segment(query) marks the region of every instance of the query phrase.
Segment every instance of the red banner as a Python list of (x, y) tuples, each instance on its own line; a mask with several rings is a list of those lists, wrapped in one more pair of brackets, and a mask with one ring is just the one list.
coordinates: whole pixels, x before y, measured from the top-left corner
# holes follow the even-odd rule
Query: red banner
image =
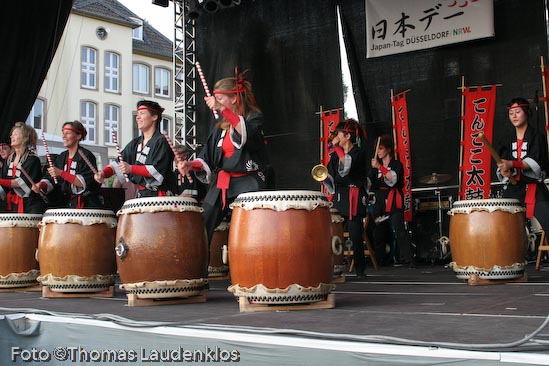
[(396, 138), (396, 144), (395, 151), (404, 168), (403, 181), (404, 179), (403, 194), (403, 201), (404, 217), (405, 221), (410, 222), (412, 221), (412, 177), (411, 154), (408, 121), (407, 105), (406, 100), (406, 93), (402, 93), (393, 97), (392, 105), (394, 112), (395, 119), (394, 124), (394, 131)]
[(462, 153), (462, 163), (460, 169), (461, 178), (459, 195), (461, 199), (469, 200), (474, 199), (488, 199), (490, 194), (491, 174), (491, 156), (489, 151), (478, 136), (480, 132), (483, 132), (487, 140), (491, 143), (493, 134), (493, 127), (496, 97), (496, 86), (492, 86), (488, 89), (477, 88), (474, 92), (470, 87), (465, 88), (464, 94), (465, 113), (462, 117), (463, 128)]
[(328, 139), (331, 132), (334, 131), (337, 125), (340, 121), (340, 115), (341, 109), (335, 109), (333, 110), (325, 111), (321, 113), (321, 119), (322, 133), (321, 144), (323, 151), (323, 155), (321, 159), (321, 164), (327, 165), (330, 159), (330, 152), (328, 145)]

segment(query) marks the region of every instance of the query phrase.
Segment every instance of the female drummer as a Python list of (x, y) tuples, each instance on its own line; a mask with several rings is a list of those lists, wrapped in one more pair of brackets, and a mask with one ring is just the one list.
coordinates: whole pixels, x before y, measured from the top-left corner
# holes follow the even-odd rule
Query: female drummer
[[(94, 180), (94, 174), (97, 170), (96, 159), (93, 153), (80, 145), (80, 141), (86, 138), (87, 131), (80, 121), (68, 121), (63, 124), (62, 129), (63, 144), (67, 149), (58, 155), (52, 167), (48, 167), (48, 171), (49, 175), (48, 179), (43, 179), (40, 183), (41, 188), (46, 190), (48, 194), (59, 194), (65, 207), (80, 209), (83, 208), (100, 208), (103, 206), (100, 197), (100, 184)], [(54, 176), (57, 180), (57, 184), (54, 188), (55, 183)]]
[(100, 183), (115, 173), (121, 182), (127, 178), (136, 185), (137, 190), (136, 194), (137, 198), (163, 196), (171, 195), (174, 190), (175, 180), (172, 168), (174, 155), (164, 135), (159, 131), (159, 127), (164, 109), (155, 101), (141, 100), (137, 104), (136, 124), (142, 134), (128, 143), (121, 153), (122, 162), (113, 162), (102, 170), (95, 174), (95, 180)]
[[(502, 161), (498, 165), (496, 173), (499, 179), (507, 182), (503, 190), (503, 198), (516, 198), (526, 206), (526, 218), (534, 217), (538, 220), (545, 232), (549, 232), (549, 192), (544, 182), (549, 163), (547, 144), (544, 134), (539, 134), (535, 128), (528, 123), (532, 113), (528, 101), (523, 98), (514, 98), (507, 105), (509, 119), (515, 130), (514, 136), (500, 150)], [(515, 184), (509, 184), (509, 178), (513, 177)]]
[[(380, 137), (377, 152), (377, 156), (371, 159), (371, 168), (368, 178), (368, 182), (371, 190), (375, 191), (375, 200), (374, 215), (377, 216), (376, 223), (378, 223), (384, 219), (389, 217), (391, 223), (392, 229), (395, 235), (400, 257), (399, 262), (403, 264), (409, 264), (411, 268), (415, 266), (414, 259), (412, 253), (410, 240), (404, 224), (403, 197), (402, 189), (404, 182), (404, 170), (401, 162), (393, 157), (393, 139), (391, 135), (385, 134)], [(382, 234), (383, 226), (378, 224), (374, 230), (374, 240), (378, 243)]]
[(40, 190), (36, 183), (42, 178), (42, 173), (40, 159), (35, 155), (34, 151), (37, 139), (37, 133), (32, 127), (22, 122), (16, 122), (11, 131), (10, 137), (12, 150), (6, 161), (2, 168), (2, 179), (0, 179), (0, 197), (6, 200), (6, 212), (42, 214), (46, 208), (46, 204), (43, 198), (36, 192)]
[(367, 167), (364, 149), (360, 145), (365, 141), (363, 129), (355, 119), (347, 119), (336, 126), (335, 131), (336, 135), (331, 142), (335, 150), (330, 154), (330, 160), (327, 166), (328, 170), (328, 178), (323, 181), (328, 193), (333, 195), (333, 205), (345, 219), (345, 223), (353, 248), (354, 259), (357, 277), (361, 278), (365, 276), (365, 262), (363, 236), (363, 220), (367, 214), (366, 201), (366, 194), (364, 186), (367, 176)]
[(204, 98), (207, 105), (212, 111), (219, 111), (222, 117), (209, 136), (206, 144), (194, 161), (182, 161), (178, 163), (178, 169), (182, 175), (187, 175), (189, 171), (194, 171), (198, 179), (210, 186), (203, 203), (205, 223), (209, 244), (215, 229), (227, 214), (229, 209), (229, 205), (239, 194), (264, 189), (266, 180), (264, 172), (267, 157), (263, 132), (263, 116), (255, 100), (250, 82), (244, 77), (244, 73), (239, 73), (235, 69), (235, 76), (219, 80), (214, 86), (214, 95)]

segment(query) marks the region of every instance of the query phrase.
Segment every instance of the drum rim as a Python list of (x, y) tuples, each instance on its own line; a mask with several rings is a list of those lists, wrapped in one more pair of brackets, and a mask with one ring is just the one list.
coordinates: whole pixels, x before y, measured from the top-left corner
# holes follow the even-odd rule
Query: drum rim
[(519, 199), (509, 198), (492, 198), (488, 199), (484, 199), (462, 200), (454, 201), (452, 206), (464, 206), (466, 207), (474, 205), (483, 206), (493, 206), (497, 203), (504, 204), (508, 206), (512, 205), (519, 206), (521, 205)]
[(326, 196), (322, 192), (311, 190), (261, 190), (263, 191), (258, 191), (242, 193), (237, 196), (236, 200), (250, 198), (255, 198), (263, 196), (270, 196), (275, 197), (292, 195), (299, 196), (315, 196), (327, 200)]
[[(59, 216), (64, 213), (68, 214), (74, 214), (79, 217), (83, 216), (87, 213), (89, 214), (88, 216), (103, 216), (111, 216), (116, 217), (115, 212), (111, 210), (107, 209), (85, 209), (64, 208), (60, 209), (49, 209), (44, 212), (44, 217)], [(66, 216), (72, 216), (68, 215)]]

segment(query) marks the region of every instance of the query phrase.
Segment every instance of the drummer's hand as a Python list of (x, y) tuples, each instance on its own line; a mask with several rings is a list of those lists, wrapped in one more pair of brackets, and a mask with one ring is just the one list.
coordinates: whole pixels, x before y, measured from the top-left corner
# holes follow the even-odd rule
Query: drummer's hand
[(216, 96), (205, 96), (204, 99), (209, 109), (210, 108), (212, 110), (217, 110), (221, 112), (221, 111), (226, 108), (221, 104), (219, 103), (215, 97)]
[(32, 191), (38, 194), (42, 194), (45, 192), (42, 192), (42, 191), (39, 184), (37, 183), (36, 183), (32, 185), (31, 188)]
[(55, 167), (49, 167), (47, 170), (49, 174), (51, 177), (55, 177), (60, 176), (62, 171), (59, 168)]
[(101, 184), (103, 184), (103, 182), (105, 178), (103, 171), (100, 171), (94, 174), (94, 180)]
[(374, 168), (378, 169), (381, 165), (378, 160), (377, 158), (372, 158), (371, 161), (371, 166)]
[(192, 169), (192, 163), (187, 160), (182, 160), (178, 162), (177, 163), (177, 168), (182, 176), (185, 176), (189, 174), (189, 173)]
[(122, 173), (126, 174), (130, 174), (132, 170), (132, 169), (131, 165), (126, 162), (122, 161), (121, 161), (117, 163), (119, 167), (122, 172)]
[(512, 166), (510, 161), (502, 159), (503, 160), (499, 163), (497, 165), (499, 169), (502, 176), (506, 177), (510, 177), (511, 175), (511, 169), (510, 171), (511, 166)]

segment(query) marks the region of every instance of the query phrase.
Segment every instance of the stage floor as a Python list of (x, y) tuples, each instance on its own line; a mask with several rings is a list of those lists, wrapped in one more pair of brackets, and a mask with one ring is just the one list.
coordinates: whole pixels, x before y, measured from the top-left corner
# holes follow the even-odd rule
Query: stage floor
[(544, 325), (549, 315), (549, 270), (543, 266), (538, 272), (531, 263), (527, 267), (528, 281), (474, 286), (456, 278), (453, 271), (446, 265), (421, 265), (414, 269), (396, 266), (382, 267), (376, 272), (369, 266), (366, 278), (358, 280), (350, 274), (345, 283), (337, 284), (334, 291), (336, 305), (334, 309), (323, 309), (292, 311), (240, 312), (236, 298), (227, 291), (229, 280), (211, 280), (206, 303), (129, 307), (125, 293), (117, 288), (114, 298), (42, 298), (40, 292), (22, 291), (0, 293), (0, 314), (35, 314), (66, 318), (89, 318), (137, 327), (156, 326), (180, 327), (185, 326), (223, 331), (278, 335), (304, 338), (392, 345), (400, 345), (486, 352), (512, 352), (518, 354), (536, 354), (536, 361), (531, 364), (549, 364), (549, 330)]

